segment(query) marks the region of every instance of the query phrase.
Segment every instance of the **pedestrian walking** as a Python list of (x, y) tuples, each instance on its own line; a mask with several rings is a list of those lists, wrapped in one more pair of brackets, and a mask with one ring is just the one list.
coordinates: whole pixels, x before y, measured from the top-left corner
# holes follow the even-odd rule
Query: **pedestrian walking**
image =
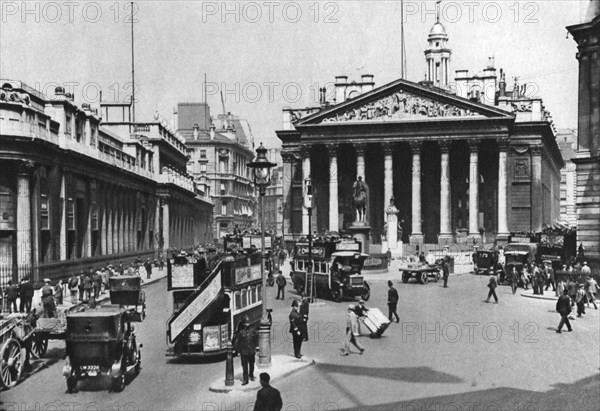
[(555, 274), (554, 270), (550, 261), (545, 261), (546, 281), (546, 285), (545, 289), (547, 292), (551, 284), (552, 285), (553, 291), (556, 292)]
[(496, 278), (494, 274), (490, 275), (488, 286), (489, 290), (487, 298), (485, 301), (486, 303), (489, 302), (489, 298), (493, 296), (496, 304), (498, 303), (498, 298), (495, 291), (498, 285)]
[(302, 358), (301, 349), (303, 340), (302, 331), (302, 321), (298, 309), (299, 304), (297, 300), (292, 301), (292, 309), (289, 316), (290, 326), (289, 332), (292, 334), (293, 340), (294, 354), (296, 358)]
[(361, 328), (361, 324), (363, 320), (366, 316), (366, 313), (370, 310), (365, 306), (365, 302), (361, 297), (358, 304), (354, 306), (354, 311), (356, 315), (357, 319), (356, 336), (360, 336), (362, 333)]
[(387, 300), (389, 312), (389, 318), (390, 322), (393, 322), (393, 316), (395, 316), (397, 324), (399, 322), (399, 317), (397, 313), (397, 306), (399, 298), (397, 290), (393, 287), (393, 283), (390, 279), (388, 282), (388, 300)]
[(578, 288), (578, 284), (573, 280), (575, 279), (570, 278), (567, 283), (568, 294), (571, 299), (571, 307), (575, 306), (575, 301)]
[(541, 264), (537, 264), (539, 265), (535, 265), (534, 272), (536, 277), (537, 289), (539, 295), (543, 295), (544, 293), (544, 286), (546, 282), (546, 276), (545, 272), (541, 269)]
[(581, 270), (581, 274), (586, 275), (590, 275), (591, 273), (591, 269), (588, 264), (588, 262), (584, 262), (582, 267)]
[(236, 350), (240, 355), (243, 374), (243, 380), (242, 385), (246, 385), (250, 382), (248, 380), (254, 381), (255, 357), (258, 345), (258, 334), (256, 330), (250, 328), (250, 321), (247, 315), (243, 318), (243, 322), (235, 337), (235, 344)]
[(94, 274), (92, 281), (93, 296), (95, 300), (97, 300), (99, 296), (102, 284), (102, 272), (98, 269)]
[(16, 313), (18, 312), (17, 307), (17, 300), (19, 296), (19, 288), (17, 285), (13, 285), (13, 281), (9, 279), (5, 292), (5, 297), (7, 302), (9, 314), (10, 314), (14, 311)]
[(50, 285), (50, 279), (46, 278), (44, 280), (44, 285), (41, 290), (42, 301), (44, 312), (47, 318), (54, 318), (56, 310), (55, 302), (53, 294), (54, 290)]
[(261, 388), (257, 393), (257, 398), (254, 407), (254, 411), (280, 411), (283, 405), (281, 395), (279, 391), (270, 385), (270, 375), (267, 373), (261, 373), (259, 376), (260, 380)]
[(390, 248), (389, 247), (386, 253), (387, 263), (388, 268), (391, 265), (392, 255)]
[(564, 292), (564, 290), (568, 290), (565, 283), (563, 279), (561, 278), (557, 283), (557, 294), (559, 298)]
[(309, 307), (309, 298), (303, 293), (301, 303), (299, 309), (299, 313), (301, 318), (302, 324), (302, 333), (303, 341), (308, 341), (308, 329)]
[(69, 281), (69, 288), (71, 299), (71, 304), (74, 304), (73, 305), (77, 304), (77, 293), (79, 285), (79, 278), (77, 275), (73, 275)]
[(150, 258), (147, 258), (147, 260), (144, 264), (145, 270), (146, 268), (147, 279), (151, 279), (152, 271), (152, 263), (150, 262)]
[(20, 287), (20, 291), (21, 307), (20, 308), (22, 313), (29, 313), (32, 308), (32, 302), (34, 294), (34, 287), (30, 277), (26, 276), (22, 281)]
[(118, 275), (124, 275), (125, 269), (122, 262), (123, 261), (119, 262), (119, 264), (117, 268)]
[(283, 301), (285, 298), (285, 287), (287, 283), (287, 282), (281, 270), (278, 270), (278, 275), (276, 279), (278, 290), (276, 299), (280, 299), (280, 294)]
[(570, 299), (568, 295), (568, 289), (564, 289), (562, 294), (557, 301), (556, 310), (561, 316), (561, 319), (557, 328), (557, 333), (561, 333), (563, 325), (566, 325), (569, 332), (571, 332), (572, 328), (568, 317), (571, 312), (571, 308)]
[(85, 286), (84, 286), (86, 274), (82, 271), (79, 276), (78, 290), (79, 292), (79, 300), (81, 303), (84, 299), (85, 295)]
[(54, 293), (55, 303), (58, 307), (59, 306), (63, 304), (63, 285), (62, 280), (59, 280), (57, 284), (56, 284), (54, 288)]
[(90, 273), (89, 273), (85, 275), (83, 280), (84, 296), (84, 301), (89, 302), (92, 296), (93, 284), (92, 274), (91, 273), (92, 269), (90, 267)]
[(518, 287), (519, 278), (519, 275), (517, 271), (515, 266), (513, 266), (511, 270), (511, 285), (513, 296), (516, 292)]
[(447, 286), (449, 275), (449, 271), (448, 262), (444, 259), (442, 262), (443, 282), (444, 282), (443, 285), (444, 288), (448, 288), (448, 284)]
[(350, 344), (354, 345), (359, 351), (361, 355), (365, 350), (358, 342), (356, 339), (355, 334), (358, 329), (358, 320), (357, 316), (355, 312), (355, 306), (351, 304), (348, 307), (347, 311), (346, 330), (345, 334), (346, 336), (344, 348), (342, 353), (343, 357), (349, 355), (350, 351)]
[(597, 293), (598, 289), (598, 285), (596, 281), (593, 277), (589, 276), (588, 276), (586, 280), (586, 284), (585, 285), (584, 290), (586, 293), (587, 301), (587, 305), (589, 308), (589, 303), (593, 303), (595, 310), (596, 308), (597, 311), (598, 307), (596, 303), (595, 294)]
[(577, 289), (575, 300), (577, 308), (577, 316), (580, 317), (585, 314), (585, 307), (586, 295), (583, 289), (583, 284), (578, 284), (578, 291)]

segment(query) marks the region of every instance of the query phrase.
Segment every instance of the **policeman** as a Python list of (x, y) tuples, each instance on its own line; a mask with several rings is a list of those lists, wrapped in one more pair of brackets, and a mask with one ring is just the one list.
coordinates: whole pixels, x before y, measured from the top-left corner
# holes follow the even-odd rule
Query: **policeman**
[(292, 304), (292, 309), (289, 316), (290, 326), (289, 332), (292, 334), (293, 340), (294, 354), (296, 358), (302, 358), (301, 349), (303, 340), (302, 329), (302, 320), (298, 310), (299, 305), (297, 300), (294, 300)]

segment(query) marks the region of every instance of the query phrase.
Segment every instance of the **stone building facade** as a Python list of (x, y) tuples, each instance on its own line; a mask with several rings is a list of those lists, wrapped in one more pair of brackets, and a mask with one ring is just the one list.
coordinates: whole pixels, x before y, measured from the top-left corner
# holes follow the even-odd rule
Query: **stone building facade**
[[(284, 234), (288, 240), (309, 232), (308, 219), (302, 201), (304, 179), (310, 175), (314, 186), (312, 231), (345, 233), (355, 220), (352, 198), (352, 186), (358, 176), (363, 177), (369, 189), (367, 222), (373, 245), (380, 242), (385, 221), (385, 210), (393, 196), (399, 212), (403, 242), (441, 244), (506, 240), (510, 231), (538, 231), (560, 217), (560, 170), (564, 164), (557, 146), (551, 118), (540, 99), (527, 97), (524, 88), (518, 84), (508, 91), (503, 73), (498, 77), (492, 64), (485, 70), (488, 76), (470, 76), (463, 70), (456, 76), (465, 81), (452, 87), (445, 83), (449, 50), (444, 42), (438, 65), (426, 52), (430, 77), (420, 84), (400, 79), (375, 89), (372, 75), (363, 75), (360, 82), (350, 82), (346, 76), (336, 76), (334, 102), (327, 101), (325, 89), (321, 91), (320, 106), (300, 110), (284, 108), (283, 129), (276, 132), (281, 141), (284, 166)], [(445, 30), (439, 20), (431, 30), (434, 40), (430, 47), (436, 48), (435, 39), (444, 37)], [(432, 78), (442, 87), (433, 86)]]
[(102, 104), (100, 113), (86, 104), (76, 106), (72, 97), (59, 87), (53, 97), (46, 96), (18, 81), (1, 81), (0, 104), (0, 257), (0, 281), (3, 285), (10, 279), (17, 280), (29, 274), (36, 282), (45, 277), (57, 279), (90, 267), (131, 260), (139, 257), (156, 257), (161, 251), (192, 246), (212, 237), (210, 229), (212, 205), (197, 193), (191, 177), (185, 174), (186, 148), (184, 142), (160, 122), (133, 123), (128, 120), (129, 105)]
[(186, 141), (188, 159), (187, 170), (215, 206), (212, 230), (217, 241), (225, 235), (233, 232), (236, 226), (241, 230), (252, 227), (255, 219), (256, 199), (251, 173), (247, 165), (256, 156), (251, 147), (252, 137), (247, 122), (230, 113), (220, 114), (214, 119), (210, 114), (210, 107), (204, 103), (178, 103), (178, 130)]
[(579, 62), (579, 90), (577, 154), (572, 161), (576, 164), (577, 186), (577, 232), (578, 242), (583, 244), (587, 258), (595, 271), (600, 271), (600, 0), (590, 0), (588, 6), (584, 23), (567, 27), (578, 45), (577, 58)]

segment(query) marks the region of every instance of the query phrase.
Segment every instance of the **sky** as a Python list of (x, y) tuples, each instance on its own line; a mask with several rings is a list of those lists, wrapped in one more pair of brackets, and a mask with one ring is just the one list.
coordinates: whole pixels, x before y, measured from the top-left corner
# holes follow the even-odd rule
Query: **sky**
[[(212, 116), (223, 112), (222, 91), (225, 110), (249, 120), (255, 140), (273, 148), (279, 144), (275, 131), (282, 128), (282, 107), (301, 107), (318, 105), (318, 88), (333, 82), (336, 75), (348, 75), (350, 80), (360, 80), (360, 74), (374, 74), (377, 87), (399, 79), (400, 65), (402, 6), (400, 1), (275, 1), (134, 1), (133, 8), (135, 47), (136, 121), (153, 121), (155, 111), (170, 122), (178, 102), (202, 102), (206, 93)], [(58, 84), (74, 94), (76, 103), (99, 104), (99, 90), (104, 101), (126, 101), (131, 93), (131, 6), (129, 2), (109, 1), (1, 1), (0, 22), (0, 78), (21, 81), (50, 95)], [(558, 128), (575, 128), (577, 124), (577, 46), (564, 27), (583, 22), (588, 0), (506, 1), (444, 1), (440, 5), (440, 18), (448, 33), (452, 57), (449, 70), (467, 69), (472, 73), (481, 73), (493, 55), (496, 69), (505, 69), (510, 90), (515, 76), (528, 85), (528, 95), (542, 97)], [(407, 79), (415, 82), (423, 80), (426, 66), (423, 52), (427, 46), (427, 36), (436, 18), (436, 1), (404, 1), (404, 9)]]

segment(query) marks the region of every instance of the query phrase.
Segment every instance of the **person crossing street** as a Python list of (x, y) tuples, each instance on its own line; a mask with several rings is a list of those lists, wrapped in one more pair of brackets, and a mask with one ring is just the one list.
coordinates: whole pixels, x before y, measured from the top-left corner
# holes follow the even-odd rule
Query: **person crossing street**
[(342, 352), (342, 356), (348, 356), (350, 353), (350, 344), (354, 345), (359, 351), (361, 355), (365, 350), (358, 342), (356, 339), (355, 333), (358, 329), (358, 319), (355, 313), (355, 305), (349, 304), (347, 311), (347, 315), (345, 336), (346, 336), (344, 348)]
[(399, 321), (399, 317), (397, 313), (397, 305), (399, 298), (398, 292), (393, 286), (392, 280), (388, 280), (388, 300), (387, 300), (389, 311), (389, 315), (388, 315), (390, 322), (393, 322), (393, 316), (395, 316), (397, 324)]
[(278, 288), (277, 295), (276, 299), (280, 299), (280, 294), (283, 301), (285, 298), (285, 287), (287, 283), (287, 282), (281, 270), (278, 270), (278, 275), (276, 279), (277, 287)]

